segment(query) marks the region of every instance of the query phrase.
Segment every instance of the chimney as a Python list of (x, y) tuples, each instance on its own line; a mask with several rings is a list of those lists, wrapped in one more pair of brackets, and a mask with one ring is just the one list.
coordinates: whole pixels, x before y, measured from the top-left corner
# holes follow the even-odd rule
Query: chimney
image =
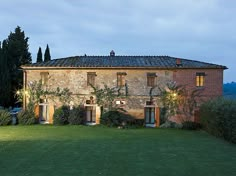
[(182, 64), (181, 59), (177, 58), (176, 61), (176, 66), (182, 66)]
[(110, 56), (114, 57), (112, 56), (115, 56), (115, 54), (114, 50), (111, 50), (110, 55)]

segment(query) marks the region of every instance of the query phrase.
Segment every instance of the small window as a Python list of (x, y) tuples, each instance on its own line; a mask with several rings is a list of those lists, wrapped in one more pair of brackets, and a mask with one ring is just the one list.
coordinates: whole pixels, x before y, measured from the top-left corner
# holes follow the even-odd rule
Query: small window
[(124, 72), (118, 72), (117, 75), (117, 85), (118, 87), (122, 87), (125, 86), (125, 81), (126, 83), (125, 76), (128, 75)]
[(204, 86), (205, 74), (204, 72), (200, 73), (196, 73), (196, 86), (199, 87), (203, 87)]
[(87, 86), (92, 86), (90, 85), (95, 86), (95, 77), (97, 76), (95, 72), (88, 72), (87, 75)]
[(152, 87), (154, 87), (155, 86), (156, 74), (157, 73), (147, 73), (147, 86)]
[(40, 73), (41, 79), (42, 86), (43, 85), (47, 85), (48, 83), (49, 77), (49, 73), (47, 72), (42, 72)]

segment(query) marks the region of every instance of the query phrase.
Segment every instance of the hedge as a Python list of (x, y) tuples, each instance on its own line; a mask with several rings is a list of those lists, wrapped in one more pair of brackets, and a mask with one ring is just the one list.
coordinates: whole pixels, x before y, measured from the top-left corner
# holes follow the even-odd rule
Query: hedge
[(236, 101), (222, 98), (217, 98), (219, 99), (211, 100), (201, 105), (200, 110), (200, 121), (204, 129), (211, 134), (215, 135), (216, 136), (221, 137), (231, 142), (236, 143)]

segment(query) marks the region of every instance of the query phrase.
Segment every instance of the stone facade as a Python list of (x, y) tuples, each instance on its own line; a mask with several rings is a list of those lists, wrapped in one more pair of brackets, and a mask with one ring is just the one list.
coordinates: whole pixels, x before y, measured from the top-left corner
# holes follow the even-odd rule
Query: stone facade
[[(79, 97), (79, 99), (73, 102), (74, 105), (79, 104), (85, 104), (87, 99), (88, 101), (92, 95), (93, 90), (91, 86), (87, 85), (87, 73), (90, 72), (96, 73), (95, 82), (95, 86), (102, 88), (105, 83), (109, 87), (117, 87), (117, 73), (125, 73), (125, 81), (127, 86), (126, 90), (121, 90), (129, 94), (126, 100), (125, 98), (125, 104), (121, 106), (129, 112), (132, 115), (140, 119), (144, 119), (145, 114), (144, 107), (146, 106), (146, 102), (150, 100), (150, 96), (149, 95), (151, 87), (147, 86), (147, 74), (151, 73), (156, 75), (155, 80), (155, 85), (158, 85), (160, 87), (165, 87), (167, 82), (171, 81), (175, 81), (178, 85), (186, 85), (187, 89), (192, 90), (199, 89), (203, 89), (202, 94), (206, 99), (222, 95), (223, 69), (154, 69), (116, 69), (109, 68), (99, 69), (94, 68), (92, 69), (78, 68), (68, 69), (64, 69), (56, 68), (52, 69), (48, 68), (49, 69), (41, 69), (25, 70), (27, 76), (26, 84), (32, 81), (39, 81), (43, 72), (49, 74), (48, 86), (51, 89), (55, 89), (58, 87), (63, 88), (67, 88), (73, 93), (74, 97)], [(204, 86), (200, 88), (196, 86), (196, 72), (203, 72), (206, 74), (204, 78)], [(158, 98), (155, 96), (154, 97), (155, 106), (162, 106), (162, 104)], [(153, 88), (152, 95), (158, 95), (158, 88)], [(54, 103), (55, 106), (60, 106), (60, 104)], [(96, 98), (95, 101), (96, 104)]]

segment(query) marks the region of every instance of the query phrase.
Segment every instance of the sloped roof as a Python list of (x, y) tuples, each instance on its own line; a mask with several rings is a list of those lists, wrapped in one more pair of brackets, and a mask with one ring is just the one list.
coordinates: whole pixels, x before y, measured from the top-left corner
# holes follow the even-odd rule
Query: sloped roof
[[(23, 69), (27, 69), (48, 68), (161, 68), (170, 68), (168, 69), (175, 68), (206, 68), (223, 69), (227, 69), (227, 67), (225, 66), (208, 63), (197, 61), (179, 58), (167, 56), (75, 56), (73, 57), (69, 57), (51, 60), (46, 62), (36, 63), (31, 64), (22, 66)], [(180, 59), (181, 63), (181, 65), (177, 65), (176, 62), (177, 59)]]

